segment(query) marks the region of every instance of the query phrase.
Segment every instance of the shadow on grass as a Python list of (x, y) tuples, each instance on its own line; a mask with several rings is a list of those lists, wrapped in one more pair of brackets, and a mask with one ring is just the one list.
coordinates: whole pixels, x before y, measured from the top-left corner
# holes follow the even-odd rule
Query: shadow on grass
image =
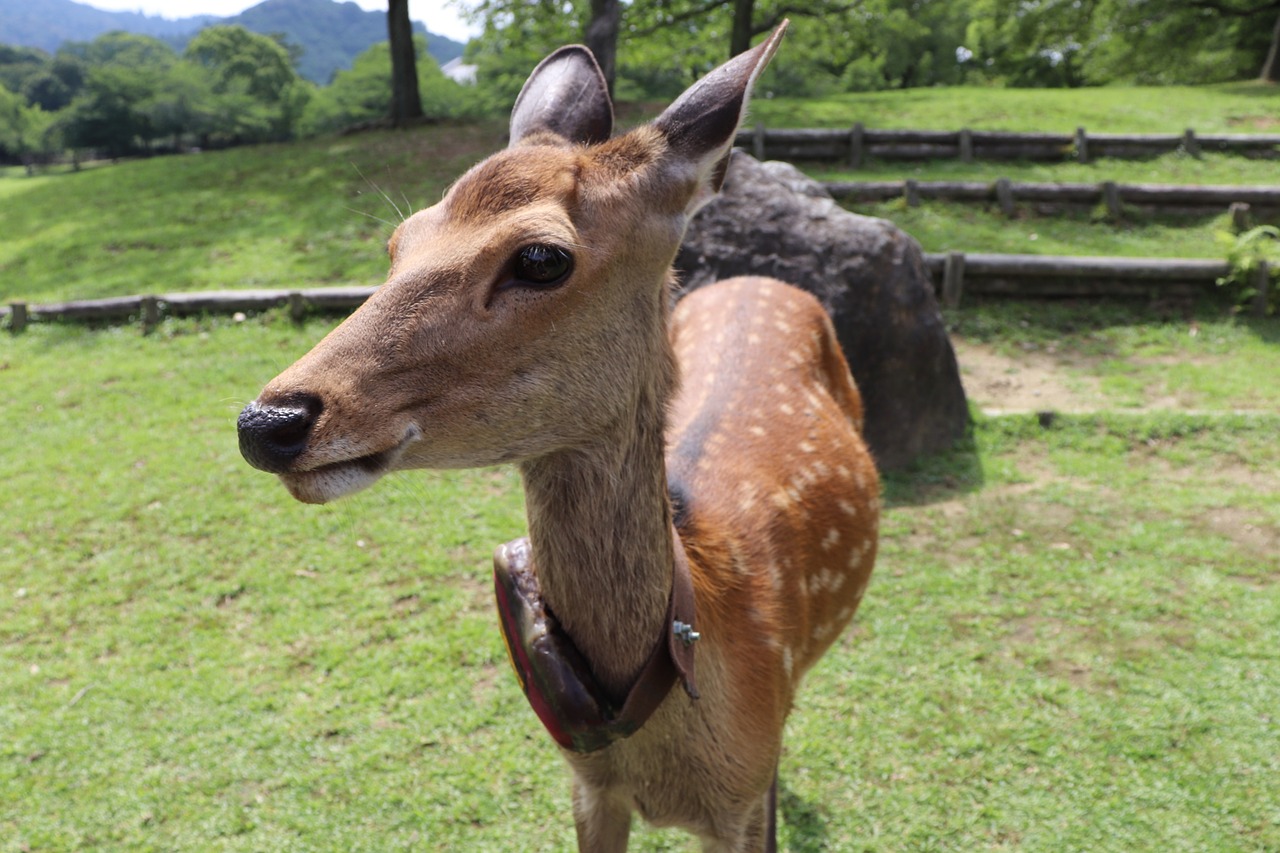
[(829, 850), (826, 819), (819, 807), (803, 799), (788, 787), (783, 780), (779, 779), (778, 805), (781, 816), (780, 823), (786, 827), (788, 839), (787, 849), (807, 853)]
[(981, 458), (974, 434), (974, 426), (971, 422), (966, 432), (950, 450), (916, 459), (909, 467), (882, 473), (882, 485), (883, 501), (886, 507), (920, 506), (945, 500), (980, 490), (985, 481)]

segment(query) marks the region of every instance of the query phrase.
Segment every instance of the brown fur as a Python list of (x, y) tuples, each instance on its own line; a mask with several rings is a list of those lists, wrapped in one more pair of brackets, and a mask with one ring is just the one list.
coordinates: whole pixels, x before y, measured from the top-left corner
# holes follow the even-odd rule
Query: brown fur
[[(697, 601), (699, 701), (674, 688), (641, 731), (595, 754), (565, 754), (574, 771), (574, 809), (581, 850), (623, 851), (633, 811), (659, 825), (680, 825), (700, 836), (709, 851), (762, 850), (767, 826), (766, 794), (776, 770), (784, 724), (801, 677), (850, 621), (866, 587), (875, 557), (879, 502), (877, 473), (860, 435), (862, 406), (827, 316), (811, 296), (771, 279), (736, 279), (691, 293), (672, 314), (670, 266), (690, 211), (707, 192), (730, 142), (720, 109), (713, 114), (714, 137), (699, 151), (697, 115), (676, 114), (681, 150), (672, 150), (658, 123), (597, 145), (576, 146), (543, 131), (480, 164), (460, 179), (440, 204), (403, 222), (392, 241), (389, 280), (369, 302), (263, 391), (256, 406), (283, 406), (310, 396), (322, 404), (303, 451), (281, 477), (299, 499), (323, 502), (367, 485), (387, 470), (518, 463), (524, 483), (533, 561), (546, 601), (607, 691), (624, 696), (662, 633), (672, 581), (674, 517), (689, 560)], [(507, 286), (514, 252), (534, 241), (572, 247), (575, 269), (565, 285), (543, 289)], [(773, 48), (768, 44), (718, 78), (713, 89), (744, 92)], [(671, 108), (700, 110), (705, 92)], [(679, 498), (674, 515), (667, 489)]]

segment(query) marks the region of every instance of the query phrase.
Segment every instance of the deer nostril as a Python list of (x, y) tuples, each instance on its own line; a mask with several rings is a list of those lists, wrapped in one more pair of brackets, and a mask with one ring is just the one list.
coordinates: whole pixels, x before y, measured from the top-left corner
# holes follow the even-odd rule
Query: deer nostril
[(322, 409), (321, 400), (311, 395), (300, 395), (291, 398), (283, 405), (264, 405), (257, 402), (250, 403), (240, 413), (237, 424), (240, 450), (243, 456), (252, 466), (271, 473), (283, 473), (289, 470), (294, 460), (305, 450), (310, 432)]

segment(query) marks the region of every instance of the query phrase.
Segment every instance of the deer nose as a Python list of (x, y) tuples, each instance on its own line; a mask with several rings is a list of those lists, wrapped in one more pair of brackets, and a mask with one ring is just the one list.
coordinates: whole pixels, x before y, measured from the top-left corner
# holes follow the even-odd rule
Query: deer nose
[(255, 401), (247, 405), (239, 415), (237, 424), (240, 452), (250, 465), (266, 472), (279, 474), (287, 472), (296, 458), (304, 451), (311, 430), (322, 409), (321, 401), (310, 394), (291, 398), (287, 405), (265, 405)]

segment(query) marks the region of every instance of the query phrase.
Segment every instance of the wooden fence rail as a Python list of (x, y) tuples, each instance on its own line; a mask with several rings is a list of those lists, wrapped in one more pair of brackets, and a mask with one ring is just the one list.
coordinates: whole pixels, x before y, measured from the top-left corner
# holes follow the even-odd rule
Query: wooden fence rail
[(1074, 134), (963, 130), (955, 131), (887, 130), (867, 129), (859, 122), (848, 129), (766, 129), (763, 125), (739, 131), (737, 145), (752, 150), (757, 159), (841, 161), (856, 169), (869, 157), (888, 159), (960, 159), (968, 162), (976, 159), (1075, 160), (1083, 162), (1102, 157), (1141, 158), (1182, 150), (1195, 157), (1206, 151), (1233, 153), (1256, 157), (1280, 157), (1280, 134), (1198, 134), (1191, 128), (1180, 134), (1113, 134), (1091, 133), (1081, 126)]
[[(1226, 260), (1015, 255), (953, 252), (924, 254), (924, 262), (936, 290), (948, 306), (958, 306), (964, 294), (1034, 297), (1183, 295), (1211, 288), (1231, 270)], [(300, 319), (310, 311), (352, 311), (373, 293), (376, 287), (335, 287), (303, 290), (265, 290), (219, 291), (83, 300), (43, 304), (11, 303), (0, 308), (0, 318), (7, 318), (11, 332), (20, 332), (31, 319), (84, 321), (139, 320), (145, 329), (155, 325), (163, 315), (230, 314), (287, 306), (293, 319)], [(1255, 313), (1265, 313), (1270, 272), (1264, 263), (1258, 268), (1255, 288), (1260, 294), (1252, 306)]]
[(1046, 211), (1068, 206), (1105, 204), (1112, 215), (1121, 216), (1124, 205), (1175, 212), (1204, 212), (1206, 208), (1224, 208), (1236, 204), (1244, 204), (1257, 211), (1280, 211), (1280, 186), (1186, 185), (1157, 184), (1012, 182), (1005, 177), (992, 181), (920, 181), (830, 182), (823, 185), (838, 200), (863, 201), (881, 201), (903, 197), (913, 207), (926, 199), (972, 202), (998, 202), (1006, 215), (1013, 215), (1015, 203), (1026, 202)]
[(1231, 266), (1224, 260), (1030, 255), (950, 252), (925, 254), (925, 264), (944, 303), (955, 308), (965, 293), (1025, 297), (1071, 297), (1076, 296), (1149, 297), (1155, 295), (1185, 295), (1214, 287), (1219, 279), (1229, 274)]

